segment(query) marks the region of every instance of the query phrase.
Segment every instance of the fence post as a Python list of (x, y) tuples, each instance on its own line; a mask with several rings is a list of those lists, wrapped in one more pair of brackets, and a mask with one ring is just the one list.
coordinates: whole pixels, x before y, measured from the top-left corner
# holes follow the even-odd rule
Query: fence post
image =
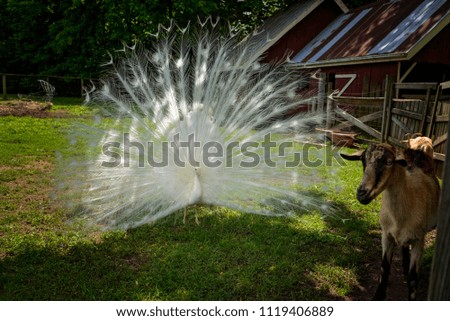
[(326, 114), (326, 129), (331, 129), (334, 118), (334, 102), (330, 97), (330, 96), (332, 93), (332, 84), (330, 83), (328, 83), (328, 93), (327, 97)]
[(382, 143), (387, 141), (387, 140), (388, 132), (387, 134), (388, 121), (390, 121), (390, 119), (388, 119), (388, 110), (391, 103), (392, 93), (392, 80), (390, 76), (386, 74), (385, 85), (385, 89), (383, 105), (382, 121), (381, 132), (381, 141)]
[[(449, 213), (450, 203), (450, 139), (448, 138), (446, 143), (447, 149), (443, 172), (443, 182), (440, 197), (440, 203), (438, 213), (437, 232), (431, 272), (428, 296), (428, 300), (450, 300), (450, 272), (449, 268), (450, 264), (450, 217)], [(448, 136), (450, 136), (450, 118), (449, 116), (448, 129)]]
[(325, 99), (326, 95), (325, 86), (325, 73), (321, 73), (319, 74), (318, 89), (318, 109), (321, 113), (322, 112), (325, 110)]
[(6, 101), (7, 97), (7, 90), (6, 75), (2, 75), (2, 83), (3, 99), (5, 99)]

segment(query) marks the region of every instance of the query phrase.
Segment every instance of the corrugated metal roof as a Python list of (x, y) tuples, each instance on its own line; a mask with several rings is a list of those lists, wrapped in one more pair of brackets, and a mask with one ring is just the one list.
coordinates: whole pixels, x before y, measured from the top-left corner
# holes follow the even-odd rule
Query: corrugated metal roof
[[(325, 0), (304, 0), (294, 5), (287, 10), (271, 17), (265, 21), (263, 25), (258, 28), (255, 33), (248, 36), (243, 42), (250, 42), (252, 47), (252, 55), (259, 57), (272, 45), (303, 19), (307, 16)], [(333, 1), (341, 8), (343, 12), (347, 12), (348, 10), (344, 4), (339, 0)]]
[(317, 61), (322, 55), (328, 51), (339, 41), (358, 23), (368, 14), (371, 9), (371, 8), (364, 10), (360, 12), (351, 19), (337, 34), (323, 45), (309, 60), (310, 61)]
[(419, 27), (437, 11), (447, 0), (439, 0), (437, 1), (424, 1), (414, 10), (395, 28), (381, 41), (373, 48), (369, 52), (369, 54), (376, 54), (394, 52), (398, 48), (401, 43), (413, 33), (418, 31)]
[(294, 57), (294, 61), (303, 61), (305, 57), (315, 50), (317, 48), (322, 45), (324, 41), (330, 37), (333, 32), (334, 32), (352, 16), (352, 14), (345, 14), (340, 16), (336, 19), (326, 28), (310, 42)]
[(390, 57), (407, 56), (417, 44), (427, 36), (436, 26), (449, 23), (449, 17), (450, 3), (446, 0), (399, 0), (395, 1), (379, 1), (373, 4), (340, 16), (299, 52), (292, 58), (292, 62), (308, 65), (317, 65), (332, 61), (342, 61), (356, 59), (386, 59)]

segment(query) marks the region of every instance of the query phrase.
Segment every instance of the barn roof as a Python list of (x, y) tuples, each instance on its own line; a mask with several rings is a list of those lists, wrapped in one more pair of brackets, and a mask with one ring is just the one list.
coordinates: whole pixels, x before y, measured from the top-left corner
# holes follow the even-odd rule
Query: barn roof
[[(287, 10), (279, 13), (269, 18), (252, 34), (242, 41), (245, 42), (251, 42), (252, 48), (252, 55), (259, 57), (296, 25), (311, 13), (315, 9), (326, 0), (304, 0), (292, 6)], [(343, 13), (348, 12), (348, 9), (341, 0), (333, 0), (342, 11)]]
[(341, 64), (348, 64), (387, 61), (409, 60), (446, 26), (450, 23), (450, 3), (445, 0), (396, 0), (392, 1), (379, 1), (373, 4), (342, 14), (329, 25), (300, 51), (291, 58), (292, 62), (303, 66), (313, 68)]

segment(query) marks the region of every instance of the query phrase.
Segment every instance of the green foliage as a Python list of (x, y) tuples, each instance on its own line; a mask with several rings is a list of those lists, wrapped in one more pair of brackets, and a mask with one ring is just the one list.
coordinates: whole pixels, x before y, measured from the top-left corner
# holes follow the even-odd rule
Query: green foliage
[(150, 35), (156, 33), (159, 24), (168, 25), (171, 18), (183, 27), (190, 21), (212, 17), (221, 17), (224, 21), (247, 31), (251, 30), (266, 18), (295, 0), (248, 0), (244, 1), (206, 0), (199, 1), (187, 0), (170, 0), (166, 1), (152, 0), (133, 0), (129, 1), (101, 0), (88, 1), (82, 0), (0, 0), (0, 72), (90, 77), (97, 77), (100, 73), (100, 67), (108, 58), (108, 53), (121, 48), (122, 43), (131, 44), (137, 41), (147, 44), (152, 39)]

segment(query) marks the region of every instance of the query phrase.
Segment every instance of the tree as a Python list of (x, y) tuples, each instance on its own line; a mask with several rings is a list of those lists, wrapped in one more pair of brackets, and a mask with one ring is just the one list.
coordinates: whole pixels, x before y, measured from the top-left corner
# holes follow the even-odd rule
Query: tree
[[(208, 17), (221, 17), (224, 25), (229, 24), (241, 30), (243, 36), (252, 30), (270, 16), (300, 0), (135, 0), (124, 1), (116, 0), (0, 0), (0, 22), (2, 26), (0, 30), (0, 71), (12, 73), (62, 75), (70, 76), (97, 77), (101, 71), (101, 66), (108, 58), (108, 52), (120, 49), (123, 43), (132, 44), (137, 41), (147, 44), (152, 40), (151, 34), (156, 32), (159, 24), (168, 25), (171, 18), (183, 27), (190, 21), (198, 19), (204, 20)], [(348, 3), (359, 3), (363, 1), (352, 0)]]

